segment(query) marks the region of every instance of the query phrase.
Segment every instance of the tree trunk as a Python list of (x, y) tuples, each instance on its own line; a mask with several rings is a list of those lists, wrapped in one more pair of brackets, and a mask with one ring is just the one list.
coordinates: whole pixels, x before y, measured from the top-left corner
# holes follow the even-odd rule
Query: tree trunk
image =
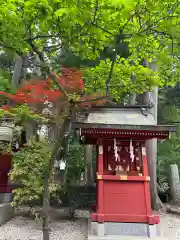
[[(157, 188), (157, 176), (156, 171), (157, 151), (157, 139), (154, 139), (147, 141), (147, 150), (148, 162), (148, 166), (149, 174), (151, 179), (150, 183), (151, 193), (151, 201), (152, 209), (156, 209), (156, 210), (162, 207), (163, 205), (160, 199), (159, 198)], [(143, 104), (148, 104), (152, 103), (154, 105), (153, 106), (150, 110), (150, 112), (153, 116), (156, 123), (157, 125), (158, 99), (158, 89), (156, 86), (154, 90), (151, 94), (151, 92), (147, 92), (143, 94)], [(154, 60), (153, 62), (149, 64), (147, 61), (144, 61), (144, 64), (152, 70), (156, 72), (157, 66)]]
[[(15, 65), (13, 74), (12, 79), (12, 84), (15, 89), (16, 89), (21, 85), (23, 78), (26, 74), (27, 73), (28, 55), (24, 56), (22, 56), (16, 55)], [(37, 139), (37, 126), (35, 122), (31, 121), (32, 122), (27, 122), (23, 125), (25, 125), (26, 133), (26, 141), (27, 141), (33, 136), (35, 136)]]
[(85, 174), (85, 183), (88, 185), (92, 184), (94, 180), (93, 172), (92, 159), (92, 146), (90, 145), (86, 145), (85, 148), (85, 161), (86, 165)]
[(154, 139), (147, 141), (147, 150), (148, 162), (148, 166), (149, 174), (151, 179), (150, 183), (151, 195), (151, 203), (152, 209), (156, 210), (157, 209), (159, 208), (159, 203), (157, 187), (157, 183), (156, 168), (157, 149), (157, 139)]
[(132, 93), (131, 95), (130, 93), (129, 100), (129, 105), (135, 105), (136, 101), (136, 93)]
[(12, 84), (15, 89), (17, 89), (19, 87), (21, 75), (22, 75), (23, 62), (23, 58), (21, 56), (17, 55), (16, 56), (15, 65), (12, 78)]
[[(129, 99), (128, 104), (131, 105), (135, 105), (136, 104), (136, 100), (137, 94), (136, 93), (132, 93), (129, 95)], [(135, 77), (133, 73), (131, 76), (131, 79), (132, 83), (135, 81)]]
[[(41, 76), (41, 67), (37, 66), (35, 66), (35, 72), (37, 76)], [(39, 66), (41, 63), (41, 62), (38, 55), (36, 53), (36, 62)]]
[[(25, 123), (26, 135), (26, 141), (28, 141), (31, 137), (35, 137), (38, 142), (38, 138), (37, 129), (38, 127), (36, 122), (34, 121), (29, 121)], [(23, 77), (26, 73), (28, 59), (28, 55), (27, 54), (24, 58), (23, 56), (23, 62), (22, 69), (21, 73), (22, 72), (20, 77), (22, 78), (22, 75)], [(41, 74), (41, 72), (39, 68), (35, 70), (37, 70), (37, 73), (36, 73), (39, 77)], [(40, 60), (38, 63), (40, 64)], [(39, 58), (38, 59), (39, 61)]]
[(62, 144), (63, 139), (66, 133), (69, 133), (71, 130), (71, 118), (69, 115), (64, 121), (64, 122), (60, 128), (59, 129), (58, 136), (51, 155), (47, 169), (44, 175), (44, 185), (43, 204), (42, 218), (43, 236), (43, 240), (48, 240), (50, 239), (49, 232), (49, 223), (48, 225), (49, 220), (48, 217), (50, 196), (49, 187), (49, 181), (51, 176), (54, 163), (54, 160), (56, 156), (58, 151), (60, 148)]
[[(160, 199), (159, 198), (157, 188), (157, 179), (156, 170), (157, 152), (157, 139), (151, 139), (153, 140), (148, 140), (146, 144), (147, 148), (148, 163), (148, 167), (149, 173), (151, 179), (150, 183), (151, 195), (151, 202), (152, 208), (157, 210), (163, 206)], [(154, 105), (150, 111), (153, 116), (156, 123), (157, 125), (157, 115), (158, 97), (158, 88), (155, 88), (154, 92), (152, 94), (152, 99), (150, 99), (151, 93), (149, 92), (144, 93), (143, 98), (143, 103), (145, 104), (149, 104), (151, 100), (152, 101)]]
[(37, 141), (38, 139), (37, 130), (37, 126), (36, 122), (30, 121), (24, 123), (26, 134), (26, 141), (28, 142), (31, 138), (32, 137), (34, 136), (36, 139)]

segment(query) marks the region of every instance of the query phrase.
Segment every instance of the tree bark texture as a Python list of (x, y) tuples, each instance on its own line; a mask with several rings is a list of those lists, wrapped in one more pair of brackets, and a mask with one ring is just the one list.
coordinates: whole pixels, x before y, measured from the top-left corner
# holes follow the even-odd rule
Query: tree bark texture
[(64, 122), (59, 129), (58, 136), (58, 137), (55, 143), (47, 169), (44, 175), (44, 185), (43, 204), (43, 214), (42, 218), (43, 234), (43, 240), (48, 240), (50, 239), (49, 232), (49, 223), (48, 225), (49, 219), (48, 215), (49, 209), (49, 202), (50, 198), (49, 185), (49, 181), (52, 173), (54, 162), (55, 156), (56, 158), (57, 153), (60, 148), (62, 144), (63, 139), (66, 133), (69, 133), (71, 130), (71, 119), (69, 115), (64, 121)]
[[(157, 139), (151, 139), (153, 140), (148, 140), (146, 144), (147, 148), (148, 163), (148, 167), (149, 173), (151, 179), (150, 183), (151, 195), (151, 204), (153, 209), (158, 209), (162, 207), (162, 204), (159, 198), (157, 188), (157, 179), (156, 170), (157, 152)], [(150, 111), (154, 118), (157, 125), (157, 115), (158, 97), (158, 88), (155, 88), (155, 89), (152, 94), (149, 92), (144, 93), (143, 98), (143, 104), (149, 104), (151, 100), (153, 104), (153, 105), (152, 109)], [(150, 100), (150, 95), (153, 98), (151, 99)]]
[(20, 82), (20, 78), (22, 74), (23, 60), (23, 58), (21, 56), (17, 55), (16, 54), (15, 65), (12, 78), (12, 84), (15, 89), (17, 89), (19, 86)]
[(15, 63), (12, 79), (12, 84), (15, 89), (17, 89), (21, 83), (21, 81), (26, 74), (27, 72), (28, 59), (28, 55), (24, 56), (22, 56), (17, 55), (16, 54)]
[[(17, 89), (22, 83), (23, 78), (26, 74), (27, 73), (28, 61), (28, 55), (24, 56), (22, 56), (16, 55), (14, 70), (12, 78), (12, 84), (15, 89)], [(26, 141), (27, 141), (33, 136), (35, 136), (37, 139), (37, 124), (35, 122), (31, 121), (32, 122), (27, 122), (25, 123), (26, 135)]]
[(91, 185), (94, 181), (93, 171), (92, 160), (92, 146), (90, 145), (86, 145), (85, 148), (85, 162), (86, 166), (85, 171), (85, 182), (87, 185)]
[[(151, 195), (151, 200), (152, 208), (157, 210), (158, 209), (162, 207), (163, 205), (160, 199), (159, 198), (157, 188), (157, 176), (156, 171), (157, 151), (157, 139), (154, 139), (147, 141), (147, 150), (148, 162), (148, 166), (149, 174), (151, 179), (150, 183)], [(158, 89), (156, 86), (154, 90), (151, 94), (151, 92), (148, 92), (144, 93), (143, 98), (143, 104), (148, 104), (152, 103), (153, 105), (151, 106), (153, 106), (150, 110), (150, 112), (153, 116), (156, 123), (157, 124), (158, 101)], [(155, 72), (157, 69), (157, 65), (155, 61), (152, 61), (152, 63), (148, 63), (147, 61), (144, 61), (144, 64), (148, 67), (153, 71)]]
[[(41, 76), (41, 67), (37, 66), (35, 66), (35, 69), (34, 69), (37, 76)], [(41, 62), (38, 55), (36, 53), (36, 62), (39, 66), (41, 63)]]
[(131, 95), (130, 93), (129, 100), (129, 105), (135, 105), (136, 101), (136, 93), (132, 93)]
[[(136, 93), (132, 93), (129, 95), (129, 99), (128, 104), (131, 105), (135, 105), (136, 104), (136, 100), (137, 94)], [(133, 83), (135, 79), (135, 77), (132, 73), (131, 80)]]

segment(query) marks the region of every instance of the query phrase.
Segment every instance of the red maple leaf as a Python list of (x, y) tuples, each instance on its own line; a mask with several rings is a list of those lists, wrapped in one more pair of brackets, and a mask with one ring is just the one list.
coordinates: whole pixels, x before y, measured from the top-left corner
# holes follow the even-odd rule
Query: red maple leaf
[[(17, 90), (18, 91), (14, 94), (10, 94), (2, 91), (0, 91), (0, 95), (2, 95), (10, 99), (14, 102), (18, 104), (22, 104), (24, 103), (29, 104), (35, 106), (39, 106), (39, 104), (43, 104), (47, 101), (49, 102), (56, 103), (60, 101), (64, 98), (64, 92), (60, 91), (59, 88), (55, 87), (54, 82), (52, 79), (53, 75), (56, 79), (57, 84), (64, 88), (68, 95), (69, 94), (76, 94), (81, 93), (85, 86), (80, 72), (74, 69), (72, 69), (62, 68), (62, 75), (57, 75), (56, 73), (52, 73), (46, 80), (32, 80), (32, 79), (26, 82), (25, 86), (24, 86)], [(102, 104), (104, 100), (92, 101), (92, 98), (94, 98), (98, 96), (94, 94), (95, 95), (90, 95), (83, 97), (79, 99), (87, 101), (83, 103), (79, 103), (79, 106), (87, 108), (91, 107), (92, 105), (101, 104)], [(88, 103), (88, 99), (90, 100)]]

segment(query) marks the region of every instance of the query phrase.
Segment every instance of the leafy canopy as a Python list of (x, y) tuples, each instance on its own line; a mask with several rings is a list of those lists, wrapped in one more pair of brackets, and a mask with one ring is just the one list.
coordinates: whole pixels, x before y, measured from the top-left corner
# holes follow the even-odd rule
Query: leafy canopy
[[(83, 69), (87, 77), (86, 84), (93, 91), (100, 88), (106, 93), (110, 81), (110, 89), (111, 95), (119, 96), (123, 93), (134, 92), (141, 92), (149, 89), (154, 86), (170, 85), (179, 80), (179, 63), (178, 59), (179, 55), (178, 47), (179, 31), (178, 29), (180, 8), (178, 2), (174, 0), (158, 0), (160, 1), (149, 0), (145, 1), (141, 0), (71, 0), (64, 1), (54, 0), (10, 0), (4, 1), (2, 0), (0, 8), (0, 45), (3, 49), (7, 48), (19, 54), (24, 54), (32, 51), (38, 54), (42, 61), (44, 51), (48, 57), (51, 57), (60, 54), (60, 50), (66, 47), (70, 51), (84, 59), (99, 60), (99, 64), (91, 69)], [(158, 68), (155, 73), (142, 64), (144, 59), (151, 63), (155, 58)], [(111, 52), (111, 57), (100, 61), (101, 53), (108, 47)], [(128, 46), (128, 53), (124, 55), (124, 46)], [(93, 78), (93, 83), (88, 79)], [(134, 75), (134, 81), (131, 80)]]

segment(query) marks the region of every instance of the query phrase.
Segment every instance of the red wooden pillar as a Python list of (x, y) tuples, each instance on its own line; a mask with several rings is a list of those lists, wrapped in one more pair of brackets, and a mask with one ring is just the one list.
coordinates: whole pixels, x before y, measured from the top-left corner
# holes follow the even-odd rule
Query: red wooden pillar
[(97, 197), (98, 204), (97, 208), (98, 222), (103, 222), (104, 220), (104, 216), (103, 211), (104, 213), (103, 200), (103, 174), (104, 170), (103, 155), (103, 146), (102, 141), (99, 141), (98, 144), (98, 160), (97, 158), (98, 164), (97, 181), (98, 188)]
[(146, 153), (146, 149), (145, 146), (142, 146), (142, 160), (143, 174), (146, 178), (146, 180), (144, 184), (145, 193), (146, 207), (146, 212), (148, 217), (149, 215), (149, 224), (159, 224), (160, 222), (160, 217), (158, 216), (152, 215), (151, 203), (150, 188), (150, 177), (148, 175), (148, 164), (147, 160), (148, 161)]
[(7, 193), (11, 192), (11, 188), (8, 185), (8, 177), (9, 179), (8, 175), (11, 168), (11, 164), (12, 156), (9, 154), (0, 154), (0, 193)]

